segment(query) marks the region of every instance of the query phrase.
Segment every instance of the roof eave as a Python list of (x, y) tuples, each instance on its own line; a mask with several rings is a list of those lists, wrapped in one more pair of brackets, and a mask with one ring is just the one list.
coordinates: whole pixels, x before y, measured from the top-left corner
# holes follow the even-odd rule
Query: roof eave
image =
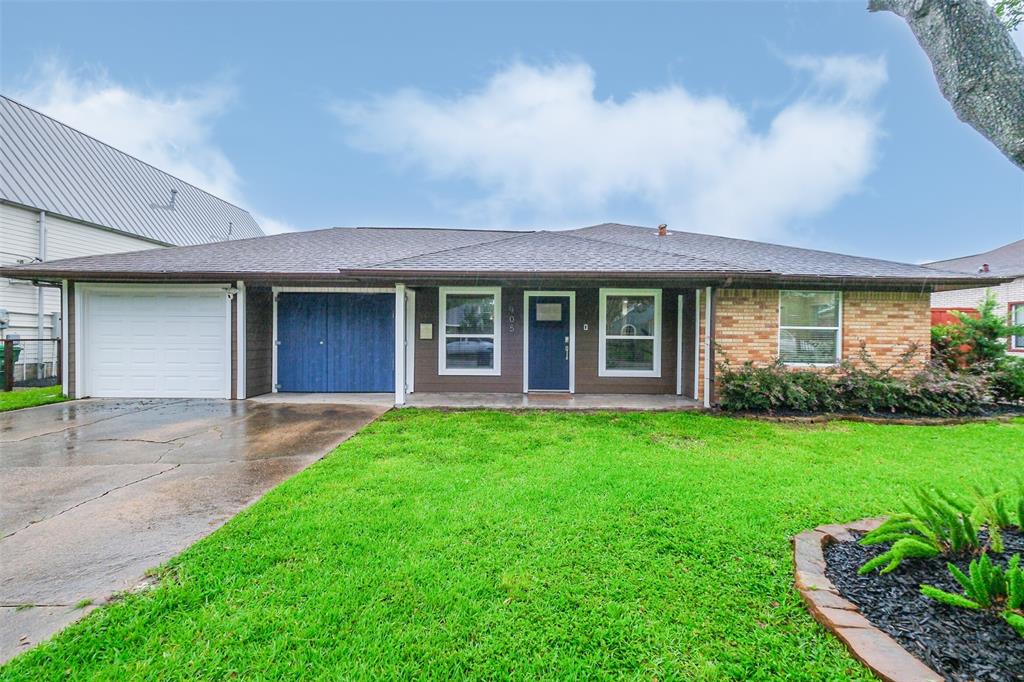
[(153, 282), (178, 281), (273, 280), (331, 281), (346, 280), (396, 280), (415, 281), (503, 279), (512, 280), (557, 279), (592, 280), (684, 280), (695, 281), (722, 280), (729, 286), (748, 284), (822, 285), (833, 286), (914, 286), (927, 287), (944, 286), (979, 287), (995, 285), (1013, 281), (1014, 277), (918, 277), (788, 274), (757, 271), (594, 271), (587, 272), (558, 270), (515, 271), (458, 271), (355, 269), (332, 272), (260, 271), (126, 271), (36, 268), (25, 265), (0, 269), (0, 276), (25, 280), (53, 281), (66, 280)]

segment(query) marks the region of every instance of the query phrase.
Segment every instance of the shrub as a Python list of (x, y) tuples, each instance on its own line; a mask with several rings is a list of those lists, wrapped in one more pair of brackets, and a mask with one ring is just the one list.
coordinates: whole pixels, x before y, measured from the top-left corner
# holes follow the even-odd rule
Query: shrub
[(983, 376), (972, 374), (953, 372), (943, 366), (930, 365), (913, 376), (907, 384), (900, 411), (924, 415), (944, 415), (951, 416), (980, 413), (992, 399), (988, 380)]
[(862, 348), (861, 362), (856, 365), (845, 363), (838, 369), (820, 370), (788, 369), (779, 359), (764, 367), (756, 367), (749, 361), (736, 370), (727, 361), (719, 364), (720, 405), (728, 411), (760, 411), (904, 413), (931, 416), (953, 416), (980, 413), (992, 400), (987, 378), (979, 375), (954, 372), (941, 365), (930, 365), (912, 374), (896, 375), (896, 368), (907, 368), (916, 348), (911, 348), (891, 367), (879, 367)]
[(976, 365), (989, 366), (997, 364), (1006, 357), (1008, 338), (1014, 335), (1024, 335), (1024, 326), (1017, 326), (1009, 324), (1007, 317), (996, 312), (998, 304), (994, 296), (990, 294), (978, 307), (979, 315), (975, 317), (959, 312), (952, 313), (960, 320), (958, 324), (942, 325), (932, 328), (933, 351), (938, 359), (951, 369), (972, 368)]
[(1007, 357), (992, 365), (985, 374), (989, 381), (994, 399), (1003, 402), (1024, 402), (1024, 359)]
[(978, 559), (972, 560), (967, 575), (952, 563), (947, 563), (947, 569), (964, 590), (964, 595), (951, 593), (928, 585), (921, 585), (920, 590), (923, 595), (952, 606), (981, 610), (987, 610), (997, 613), (1007, 621), (1020, 636), (1024, 637), (1024, 571), (1020, 567), (1021, 554), (1014, 554), (1005, 569), (993, 564), (986, 553)]

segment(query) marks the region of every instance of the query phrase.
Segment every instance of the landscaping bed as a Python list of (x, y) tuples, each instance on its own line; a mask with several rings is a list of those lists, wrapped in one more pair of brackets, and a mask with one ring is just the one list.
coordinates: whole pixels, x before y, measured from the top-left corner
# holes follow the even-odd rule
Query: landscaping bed
[[(883, 545), (863, 546), (857, 542), (836, 542), (825, 547), (826, 575), (845, 598), (854, 603), (869, 621), (897, 641), (909, 652), (949, 680), (964, 681), (973, 680), (1004, 681), (1024, 680), (1024, 639), (1015, 633), (1011, 626), (994, 614), (946, 605), (921, 594), (920, 585), (927, 584), (951, 592), (961, 589), (947, 569), (945, 558), (905, 560), (896, 571), (882, 575), (871, 573), (859, 575), (858, 570), (863, 564), (887, 550)], [(992, 561), (1004, 565), (1013, 552), (1024, 552), (1024, 534), (1008, 531), (1004, 533), (1005, 552)], [(952, 562), (964, 571), (968, 569), (969, 557), (955, 557)]]

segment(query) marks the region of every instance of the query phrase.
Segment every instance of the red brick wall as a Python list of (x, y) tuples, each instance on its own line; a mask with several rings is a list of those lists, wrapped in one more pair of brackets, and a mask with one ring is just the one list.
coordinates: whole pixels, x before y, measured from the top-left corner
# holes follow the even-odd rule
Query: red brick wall
[(727, 360), (736, 367), (750, 360), (756, 364), (769, 364), (778, 356), (778, 311), (779, 295), (777, 290), (735, 289), (719, 289), (715, 294), (715, 320), (714, 339), (716, 347), (715, 359), (717, 363)]
[(854, 363), (858, 361), (862, 340), (873, 360), (883, 367), (895, 364), (913, 343), (918, 349), (912, 361), (917, 365), (924, 364), (928, 359), (930, 351), (930, 332), (931, 314), (929, 293), (894, 292), (845, 292), (843, 304), (843, 358)]
[[(857, 363), (862, 340), (873, 359), (883, 367), (895, 363), (911, 344), (917, 343), (918, 351), (914, 361), (921, 364), (928, 359), (930, 340), (930, 297), (928, 293), (849, 291), (843, 293), (842, 359)], [(727, 360), (736, 367), (748, 361), (761, 365), (772, 362), (778, 355), (778, 290), (720, 289), (716, 293), (715, 329), (716, 362)]]

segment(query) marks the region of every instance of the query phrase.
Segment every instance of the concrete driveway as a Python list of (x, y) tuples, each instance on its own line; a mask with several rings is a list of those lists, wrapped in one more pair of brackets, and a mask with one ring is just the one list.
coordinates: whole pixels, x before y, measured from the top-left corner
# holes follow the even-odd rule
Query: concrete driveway
[[(206, 400), (84, 400), (0, 414), (0, 662), (41, 641), (119, 592), (140, 585), (146, 569), (159, 565), (209, 533), (274, 486), (298, 472), (387, 410), (387, 406), (328, 404), (285, 404)], [(92, 600), (92, 606), (74, 608), (84, 600)]]

